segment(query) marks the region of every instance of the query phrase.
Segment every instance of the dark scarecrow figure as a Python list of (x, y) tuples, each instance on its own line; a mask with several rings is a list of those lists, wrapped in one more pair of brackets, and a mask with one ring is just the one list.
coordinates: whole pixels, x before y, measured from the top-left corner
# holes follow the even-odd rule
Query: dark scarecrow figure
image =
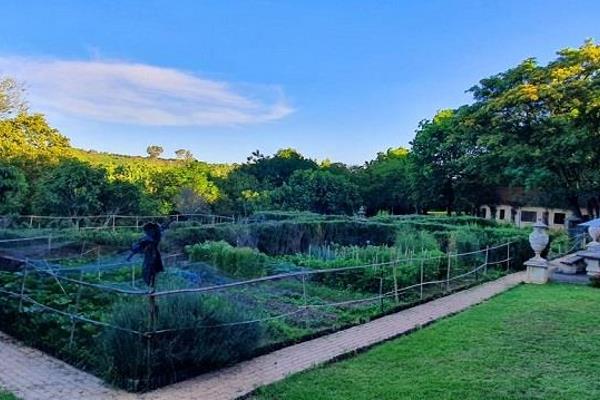
[(136, 253), (144, 253), (143, 272), (143, 278), (145, 283), (153, 290), (155, 286), (156, 275), (164, 270), (164, 267), (159, 249), (159, 245), (163, 231), (168, 225), (164, 227), (156, 223), (147, 223), (143, 226), (143, 230), (146, 235), (131, 247), (131, 254), (127, 257), (128, 262)]

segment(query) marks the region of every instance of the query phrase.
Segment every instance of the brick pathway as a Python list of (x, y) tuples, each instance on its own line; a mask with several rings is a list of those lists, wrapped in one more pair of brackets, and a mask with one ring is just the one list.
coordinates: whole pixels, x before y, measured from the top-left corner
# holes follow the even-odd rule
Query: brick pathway
[(515, 273), (494, 281), (457, 293), (351, 328), (329, 335), (282, 349), (238, 364), (232, 367), (204, 375), (141, 395), (135, 395), (108, 388), (98, 379), (38, 351), (23, 345), (0, 333), (0, 385), (26, 400), (52, 400), (105, 399), (126, 400), (130, 399), (151, 400), (232, 400), (250, 393), (258, 387), (278, 381), (293, 373), (299, 372), (339, 357), (365, 348), (405, 333), (436, 320), (458, 312), (515, 286), (523, 281), (524, 273)]

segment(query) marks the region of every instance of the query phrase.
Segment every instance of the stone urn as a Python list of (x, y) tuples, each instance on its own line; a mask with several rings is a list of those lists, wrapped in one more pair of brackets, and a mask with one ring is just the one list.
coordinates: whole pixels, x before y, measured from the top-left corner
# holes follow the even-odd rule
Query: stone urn
[(549, 227), (540, 220), (533, 226), (533, 232), (529, 236), (529, 242), (531, 247), (535, 253), (535, 255), (531, 260), (540, 261), (545, 261), (541, 256), (542, 251), (546, 248), (549, 242), (549, 237), (547, 231)]
[(588, 227), (588, 233), (592, 240), (587, 246), (588, 250), (591, 251), (596, 252), (600, 252), (600, 242), (599, 244), (598, 240), (600, 237), (600, 226), (596, 224), (596, 226), (593, 225)]

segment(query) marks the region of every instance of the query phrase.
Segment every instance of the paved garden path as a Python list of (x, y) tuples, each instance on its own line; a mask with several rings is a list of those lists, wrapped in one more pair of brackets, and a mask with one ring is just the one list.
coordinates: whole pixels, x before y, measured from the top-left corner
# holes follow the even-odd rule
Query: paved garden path
[(76, 369), (39, 351), (25, 346), (5, 335), (0, 333), (0, 385), (26, 400), (88, 400), (105, 399), (126, 400), (130, 399), (155, 400), (232, 400), (250, 393), (258, 387), (278, 381), (293, 373), (299, 372), (408, 332), (436, 320), (458, 312), (515, 286), (523, 281), (525, 273), (515, 273), (497, 280), (460, 292), (348, 329), (289, 347), (240, 363), (235, 366), (175, 384), (141, 395), (130, 394), (107, 387), (97, 378)]

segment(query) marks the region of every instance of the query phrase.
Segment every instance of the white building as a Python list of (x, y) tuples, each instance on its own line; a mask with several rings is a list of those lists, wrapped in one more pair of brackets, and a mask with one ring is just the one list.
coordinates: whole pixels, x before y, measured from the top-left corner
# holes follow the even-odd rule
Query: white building
[[(480, 208), (481, 216), (487, 219), (494, 219), (500, 222), (511, 223), (520, 227), (532, 225), (540, 219), (546, 223), (551, 228), (559, 229), (566, 228), (566, 223), (574, 214), (572, 210), (529, 205), (527, 198), (534, 198), (535, 195), (527, 194), (520, 188), (514, 189), (503, 188), (498, 190), (499, 204), (494, 206), (485, 205)], [(582, 208), (581, 211), (585, 219), (588, 210)]]

